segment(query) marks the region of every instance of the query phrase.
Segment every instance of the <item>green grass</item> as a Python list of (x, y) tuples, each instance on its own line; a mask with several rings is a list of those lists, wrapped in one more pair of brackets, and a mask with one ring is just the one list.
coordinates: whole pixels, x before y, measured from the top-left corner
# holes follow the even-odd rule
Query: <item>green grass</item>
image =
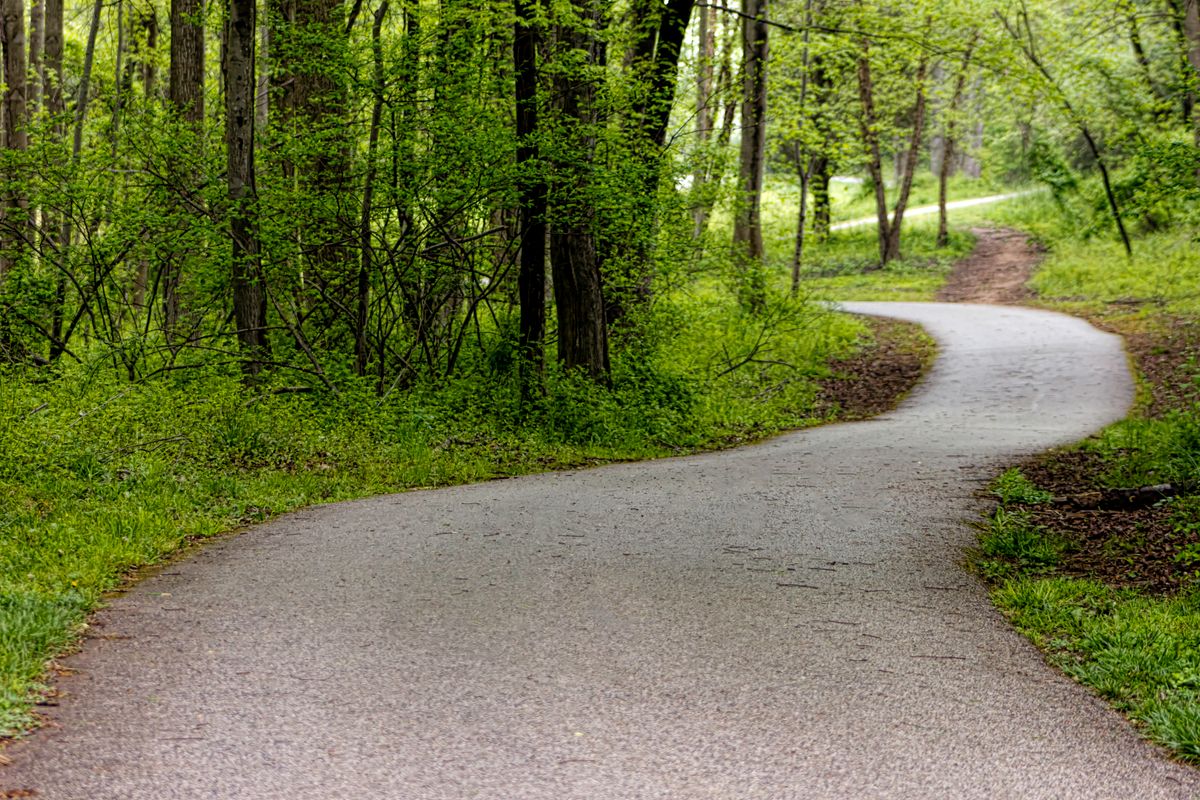
[(11, 735), (29, 724), (30, 703), (40, 690), (47, 659), (69, 647), (87, 614), (136, 567), (161, 561), (191, 541), (303, 506), (411, 488), (441, 486), (538, 471), (722, 447), (821, 421), (813, 406), (817, 380), (828, 375), (827, 361), (848, 355), (871, 337), (861, 321), (776, 296), (764, 317), (748, 318), (722, 293), (704, 292), (661, 299), (652, 355), (615, 357), (612, 391), (549, 369), (547, 395), (523, 406), (513, 375), (481, 360), (460, 379), (391, 394), (381, 403), (369, 387), (348, 383), (340, 396), (246, 390), (235, 375), (215, 371), (133, 386), (107, 377), (100, 363), (70, 368), (51, 380), (35, 370), (0, 372), (0, 732)]
[(1002, 505), (1011, 503), (1034, 504), (1047, 502), (1052, 499), (1052, 494), (1038, 487), (1017, 468), (1010, 468), (995, 479), (992, 484), (992, 492), (1000, 501)]

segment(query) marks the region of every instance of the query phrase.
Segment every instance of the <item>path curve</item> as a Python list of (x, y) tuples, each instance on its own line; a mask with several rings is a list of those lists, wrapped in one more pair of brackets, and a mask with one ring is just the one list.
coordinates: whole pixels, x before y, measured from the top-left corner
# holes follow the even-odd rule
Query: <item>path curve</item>
[(917, 320), (941, 342), (943, 352), (928, 378), (897, 411), (871, 421), (823, 427), (728, 452), (381, 497), (294, 513), (218, 543), (112, 603), (60, 686), (68, 695), (53, 713), (55, 725), (8, 751), (15, 763), (0, 775), (2, 787), (36, 789), (41, 800), (208, 798), (554, 799), (961, 798), (1182, 798), (1200, 795), (1200, 775), (1164, 758), (1105, 705), (1044, 665), (1036, 651), (996, 616), (982, 587), (959, 566), (975, 489), (999, 461), (1083, 436), (1124, 413), (1133, 393), (1120, 342), (1076, 319), (1032, 309), (934, 304), (846, 304), (849, 310)]

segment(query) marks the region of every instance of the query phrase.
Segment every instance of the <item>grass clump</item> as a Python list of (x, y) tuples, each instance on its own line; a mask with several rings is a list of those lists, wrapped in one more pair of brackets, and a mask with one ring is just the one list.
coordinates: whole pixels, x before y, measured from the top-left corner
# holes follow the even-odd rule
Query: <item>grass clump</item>
[(1053, 497), (1050, 493), (1038, 487), (1024, 475), (1020, 469), (1015, 467), (1007, 470), (995, 479), (992, 484), (992, 493), (1005, 505), (1013, 503), (1028, 504), (1036, 504), (1050, 501)]
[(994, 513), (981, 536), (974, 563), (979, 572), (985, 577), (992, 580), (1018, 575), (1032, 575), (1049, 571), (1060, 563), (1063, 554), (1067, 549), (1066, 541), (1040, 526), (1033, 525), (1025, 513), (1010, 511), (1001, 505)]

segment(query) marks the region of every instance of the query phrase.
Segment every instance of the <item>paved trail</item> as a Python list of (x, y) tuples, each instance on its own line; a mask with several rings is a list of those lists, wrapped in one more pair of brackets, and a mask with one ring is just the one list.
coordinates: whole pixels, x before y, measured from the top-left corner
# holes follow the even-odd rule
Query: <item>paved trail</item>
[(1071, 318), (1029, 309), (925, 304), (855, 304), (854, 309), (918, 320), (942, 341), (942, 355), (928, 380), (900, 410), (875, 420), (807, 431), (731, 452), (384, 497), (295, 513), (213, 546), (113, 603), (62, 686), (70, 695), (53, 713), (57, 726), (12, 749), (0, 787), (34, 789), (45, 799), (288, 798), (557, 800), (855, 798), (1183, 798), (1200, 796), (1200, 775), (1165, 760), (1105, 706), (1043, 665), (1036, 651), (1002, 622), (958, 562), (974, 533), (962, 523), (976, 505), (970, 494), (998, 460), (1080, 437), (1123, 414), (1132, 392), (1119, 341)]
[[(947, 211), (951, 211), (996, 203), (1014, 199), (1034, 193), (1039, 190), (1024, 190), (1024, 191), (951, 201), (947, 203)], [(836, 223), (831, 226), (830, 230), (835, 231), (879, 224), (877, 216), (872, 216)], [(905, 213), (905, 220), (919, 216), (924, 216), (936, 214), (940, 208), (937, 204), (910, 207)]]

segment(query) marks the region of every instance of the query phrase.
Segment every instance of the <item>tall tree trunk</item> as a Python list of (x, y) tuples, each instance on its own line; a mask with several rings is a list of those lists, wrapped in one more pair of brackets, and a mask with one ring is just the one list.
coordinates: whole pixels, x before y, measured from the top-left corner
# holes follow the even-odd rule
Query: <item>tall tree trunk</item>
[[(204, 0), (171, 0), (170, 13), (170, 55), (168, 100), (171, 107), (187, 124), (193, 147), (203, 147), (205, 108), (204, 85), (205, 46), (203, 20)], [(168, 258), (163, 265), (160, 279), (163, 308), (163, 329), (169, 345), (177, 340), (181, 311), (179, 292), (181, 277), (181, 262), (191, 261), (186, 255), (182, 258)], [(191, 193), (196, 178), (190, 167), (180, 171), (173, 179), (185, 183), (184, 190)], [(180, 208), (180, 218), (187, 219)]]
[(743, 72), (741, 116), (742, 120), (738, 193), (733, 235), (734, 256), (742, 272), (741, 300), (746, 307), (754, 311), (760, 310), (765, 302), (765, 288), (761, 265), (764, 253), (761, 216), (761, 200), (764, 172), (767, 99), (766, 92), (768, 45), (767, 0), (742, 0), (742, 32)]
[(869, 176), (873, 183), (877, 220), (877, 236), (881, 267), (887, 264), (890, 236), (890, 226), (882, 166), (882, 161), (878, 131), (878, 124), (874, 104), (874, 89), (871, 72), (869, 43), (865, 38), (862, 43), (862, 52), (859, 57), (857, 73), (859, 97), (862, 108), (861, 127), (863, 138), (868, 148), (867, 168)]
[(301, 200), (310, 204), (300, 229), (301, 248), (307, 254), (306, 274), (325, 285), (338, 280), (342, 261), (340, 241), (346, 221), (340, 218), (341, 196), (346, 192), (349, 173), (348, 100), (346, 82), (347, 35), (344, 0), (293, 0), (295, 15), (286, 39), (275, 42), (274, 53), (293, 80), (292, 111), (302, 146), (297, 152), (296, 178)]
[[(81, 77), (74, 110), (72, 152), (71, 160), (73, 169), (79, 164), (82, 150), (83, 131), (89, 105), (91, 76), (103, 4), (103, 0), (94, 0)], [(67, 282), (66, 276), (67, 266), (65, 262), (60, 268), (52, 317), (52, 343), (50, 354), (50, 361), (57, 360), (63, 352), (90, 301), (86, 296), (79, 297), (81, 308), (65, 331), (64, 329)], [(73, 245), (74, 228), (69, 215), (64, 215), (58, 232), (60, 249), (66, 254)], [(58, 24), (58, 35), (54, 44), (59, 73), (62, 71), (62, 25)], [(62, 19), (62, 7), (54, 0), (54, 5), (48, 5), (48, 14), (52, 12), (60, 24)]]
[(963, 57), (959, 72), (955, 79), (954, 89), (946, 113), (943, 133), (941, 158), (938, 164), (938, 210), (939, 220), (936, 246), (940, 248), (948, 246), (947, 185), (951, 172), (957, 138), (958, 124), (957, 114), (963, 97), (971, 58), (978, 39), (978, 32), (974, 32)]
[(824, 155), (819, 155), (814, 160), (812, 167), (813, 231), (814, 237), (819, 241), (824, 241), (830, 235), (831, 223), (831, 211), (830, 186), (832, 175), (832, 169), (830, 159)]
[(558, 178), (552, 190), (554, 213), (550, 236), (550, 252), (558, 326), (558, 357), (567, 369), (581, 369), (594, 380), (606, 382), (609, 374), (607, 328), (599, 262), (595, 241), (595, 208), (590, 199), (597, 123), (595, 66), (601, 62), (601, 46), (595, 31), (603, 12), (596, 0), (584, 0), (574, 7), (578, 18), (558, 27), (559, 56), (577, 69), (559, 70), (554, 80), (556, 104), (568, 156), (555, 165)]
[[(1200, 0), (1184, 0), (1184, 11), (1183, 26), (1188, 42), (1188, 49), (1187, 53), (1188, 61), (1194, 70), (1200, 73)], [(1193, 103), (1192, 112), (1193, 135), (1196, 146), (1200, 148), (1200, 103)]]
[[(45, 14), (43, 96), (47, 113), (53, 121), (52, 133), (56, 144), (65, 140), (63, 78), (64, 0), (45, 0)], [(53, 342), (61, 342), (64, 319), (64, 309), (67, 284), (64, 272), (60, 270), (56, 283), (54, 298), (51, 309), (51, 353), (56, 356), (61, 354), (61, 347)], [(62, 245), (58, 236), (58, 221), (49, 209), (43, 209), (42, 226), (43, 236), (48, 243)]]
[(908, 148), (905, 156), (904, 171), (901, 177), (898, 195), (892, 217), (884, 264), (901, 256), (901, 236), (903, 219), (911, 192), (913, 180), (923, 138), (926, 102), (926, 88), (925, 83), (927, 68), (927, 58), (921, 57), (916, 74), (917, 94), (912, 117), (912, 129)]
[(267, 301), (261, 266), (254, 165), (255, 67), (256, 4), (254, 0), (228, 0), (225, 28), (225, 137), (227, 148), (227, 186), (230, 203), (230, 230), (232, 245), (232, 277), (233, 307), (238, 339), (243, 351), (243, 369), (249, 375), (259, 374), (270, 351), (266, 328)]
[[(0, 43), (3, 53), (3, 68), (5, 88), (0, 109), (3, 115), (3, 147), (9, 151), (24, 152), (27, 148), (27, 94), (28, 88), (26, 63), (25, 12), (23, 0), (0, 0)], [(0, 282), (25, 250), (23, 229), (27, 226), (27, 199), (21, 189), (13, 186), (3, 199), (0, 221)]]
[(809, 186), (811, 181), (812, 169), (817, 159), (811, 159), (805, 164), (799, 145), (795, 145), (794, 161), (797, 171), (800, 187), (800, 197), (798, 207), (797, 221), (793, 257), (791, 281), (791, 293), (794, 297), (799, 291), (805, 239), (805, 232), (807, 221), (807, 207)]
[(721, 25), (728, 28), (728, 35), (724, 36), (714, 89), (710, 99), (714, 121), (717, 115), (717, 105), (723, 101), (720, 124), (715, 141), (702, 156), (700, 167), (702, 177), (697, 185), (700, 189), (698, 202), (694, 214), (693, 238), (699, 240), (705, 232), (716, 198), (716, 191), (722, 179), (725, 152), (731, 138), (737, 111), (740, 103), (734, 99), (732, 89), (739, 75), (735, 73), (733, 55), (735, 50), (740, 51), (740, 25), (729, 22), (726, 15), (721, 15), (718, 19)]
[(28, 112), (31, 119), (41, 110), (43, 89), (45, 82), (44, 50), (45, 46), (45, 0), (32, 0), (30, 11), (29, 46), (29, 65), (30, 82), (28, 88)]
[[(696, 109), (695, 147), (698, 155), (693, 175), (693, 192), (699, 194), (707, 180), (707, 171), (703, 166), (708, 157), (708, 147), (715, 121), (715, 109), (713, 105), (713, 87), (716, 50), (716, 28), (713, 8), (704, 5), (699, 7), (698, 42), (698, 62), (696, 66)], [(707, 209), (703, 203), (699, 203), (692, 209), (694, 237), (698, 238), (706, 225)]]
[(515, 81), (516, 131), (518, 144), (516, 158), (521, 175), (518, 187), (519, 218), (518, 227), (521, 238), (518, 290), (520, 309), (519, 343), (522, 392), (528, 398), (540, 381), (544, 366), (545, 306), (545, 284), (547, 188), (539, 166), (536, 139), (539, 129), (537, 97), (538, 80), (537, 57), (539, 41), (534, 0), (514, 0), (515, 15), (513, 49)]
[(373, 98), (371, 121), (368, 136), (367, 164), (360, 221), (360, 263), (358, 279), (355, 331), (356, 372), (360, 376), (365, 375), (369, 356), (367, 330), (369, 315), (371, 276), (373, 265), (372, 226), (372, 210), (379, 132), (381, 123), (385, 90), (385, 77), (381, 39), (382, 26), (389, 7), (388, 0), (383, 0), (375, 14), (372, 30)]

